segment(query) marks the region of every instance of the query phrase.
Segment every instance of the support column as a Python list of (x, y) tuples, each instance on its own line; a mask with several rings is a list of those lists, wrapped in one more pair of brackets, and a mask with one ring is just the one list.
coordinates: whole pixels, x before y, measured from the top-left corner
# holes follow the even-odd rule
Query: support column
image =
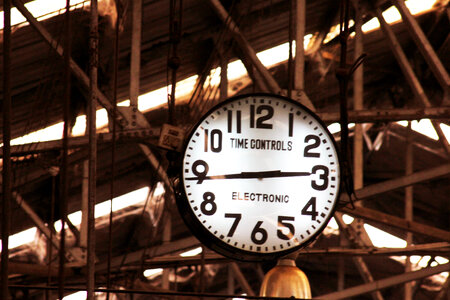
[(92, 0), (90, 8), (90, 38), (89, 42), (90, 58), (89, 62), (90, 72), (90, 86), (87, 115), (88, 119), (89, 145), (89, 177), (88, 200), (88, 233), (87, 264), (87, 300), (94, 300), (95, 296), (94, 292), (95, 288), (95, 214), (96, 192), (96, 175), (97, 153), (96, 124), (97, 92), (98, 62), (98, 7), (97, 0)]
[[(171, 232), (172, 220), (170, 212), (167, 216), (167, 217), (165, 225), (163, 229), (163, 245), (170, 242), (171, 238)], [(162, 280), (162, 288), (168, 290), (170, 285), (169, 278), (170, 273), (170, 269), (169, 268), (165, 268), (163, 269)]]
[[(413, 146), (412, 141), (411, 122), (408, 122), (408, 130), (406, 144), (406, 154), (405, 175), (407, 176), (413, 174)], [(409, 222), (413, 220), (413, 186), (407, 186), (405, 189), (405, 220)], [(411, 300), (413, 296), (412, 282), (407, 282), (404, 287), (404, 300)], [(411, 232), (406, 232), (406, 242), (409, 247), (413, 242), (413, 236)], [(412, 271), (411, 267), (410, 256), (408, 256), (406, 260), (405, 268), (405, 272), (409, 272)]]
[(4, 0), (4, 20), (3, 43), (3, 118), (3, 149), (2, 184), (2, 219), (1, 223), (2, 227), (1, 236), (2, 247), (1, 258), (1, 299), (9, 299), (8, 282), (9, 247), (11, 194), (11, 157), (10, 152), (11, 130), (11, 43), (11, 0)]
[(221, 67), (220, 82), (220, 100), (222, 101), (228, 98), (228, 59), (227, 54), (226, 52), (222, 52), (220, 56)]

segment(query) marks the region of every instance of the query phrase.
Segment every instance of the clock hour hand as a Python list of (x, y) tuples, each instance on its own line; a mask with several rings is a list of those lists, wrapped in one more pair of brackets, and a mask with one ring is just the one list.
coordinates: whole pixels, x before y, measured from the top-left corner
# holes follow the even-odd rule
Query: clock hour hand
[(187, 180), (197, 180), (201, 181), (205, 180), (224, 179), (259, 179), (268, 178), (287, 177), (308, 176), (312, 173), (308, 172), (282, 172), (279, 170), (274, 170), (272, 171), (246, 172), (236, 173), (232, 174), (216, 175), (198, 177), (194, 177), (184, 178)]

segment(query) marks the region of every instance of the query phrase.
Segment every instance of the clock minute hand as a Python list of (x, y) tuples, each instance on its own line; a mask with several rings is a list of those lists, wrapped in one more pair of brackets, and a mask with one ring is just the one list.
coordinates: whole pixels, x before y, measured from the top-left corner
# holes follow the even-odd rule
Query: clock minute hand
[(308, 176), (312, 173), (308, 172), (282, 172), (279, 170), (275, 170), (271, 171), (247, 172), (236, 173), (232, 174), (214, 175), (202, 177), (194, 177), (184, 178), (187, 180), (198, 180), (202, 181), (204, 180), (227, 179), (257, 179), (268, 178), (287, 177)]

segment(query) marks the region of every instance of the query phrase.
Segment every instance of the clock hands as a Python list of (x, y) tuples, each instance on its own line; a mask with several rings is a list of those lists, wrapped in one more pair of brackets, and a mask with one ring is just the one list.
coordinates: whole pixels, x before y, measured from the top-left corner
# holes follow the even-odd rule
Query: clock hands
[(185, 180), (201, 180), (228, 179), (259, 179), (268, 178), (287, 177), (308, 176), (312, 174), (309, 172), (282, 172), (279, 170), (275, 170), (271, 171), (249, 172), (245, 172), (230, 174), (217, 175), (192, 177), (185, 178)]

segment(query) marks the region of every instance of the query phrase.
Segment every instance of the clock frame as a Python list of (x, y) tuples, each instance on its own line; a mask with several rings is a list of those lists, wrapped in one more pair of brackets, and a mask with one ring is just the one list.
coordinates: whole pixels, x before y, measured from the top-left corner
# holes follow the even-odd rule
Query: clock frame
[(334, 138), (320, 119), (306, 107), (286, 97), (263, 93), (257, 93), (233, 97), (211, 108), (191, 130), (184, 147), (180, 183), (177, 189), (177, 204), (180, 214), (191, 231), (206, 246), (221, 254), (234, 259), (246, 261), (259, 261), (272, 260), (302, 248), (312, 242), (323, 230), (334, 213), (339, 198), (340, 174), (339, 156)]

